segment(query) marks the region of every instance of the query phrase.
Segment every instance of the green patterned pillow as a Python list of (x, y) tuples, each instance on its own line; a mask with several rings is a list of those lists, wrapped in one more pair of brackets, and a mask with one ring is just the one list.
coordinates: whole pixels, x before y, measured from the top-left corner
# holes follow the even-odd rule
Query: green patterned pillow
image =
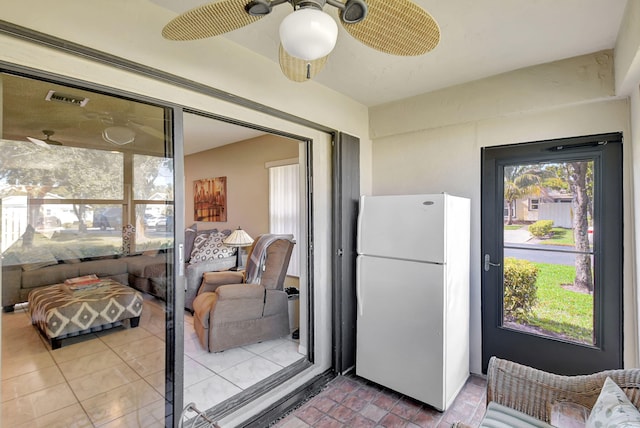
[(620, 388), (611, 378), (607, 377), (597, 400), (586, 423), (585, 428), (627, 428), (640, 427), (640, 413)]

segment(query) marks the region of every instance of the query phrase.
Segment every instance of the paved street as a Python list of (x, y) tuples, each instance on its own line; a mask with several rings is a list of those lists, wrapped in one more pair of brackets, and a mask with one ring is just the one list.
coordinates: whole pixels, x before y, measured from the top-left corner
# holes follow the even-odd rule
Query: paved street
[(528, 246), (521, 245), (520, 248), (504, 248), (504, 257), (514, 257), (520, 259), (525, 259), (534, 262), (554, 264), (573, 265), (575, 264), (575, 254), (566, 252), (548, 251), (558, 248), (564, 251), (571, 249), (573, 247), (558, 247), (552, 246), (532, 244)]
[(574, 247), (546, 245), (537, 244), (529, 232), (523, 229), (517, 230), (504, 230), (504, 236), (505, 244), (504, 253), (504, 257), (514, 257), (520, 259), (525, 259), (534, 262), (554, 264), (575, 265), (575, 254), (568, 252), (573, 250)]

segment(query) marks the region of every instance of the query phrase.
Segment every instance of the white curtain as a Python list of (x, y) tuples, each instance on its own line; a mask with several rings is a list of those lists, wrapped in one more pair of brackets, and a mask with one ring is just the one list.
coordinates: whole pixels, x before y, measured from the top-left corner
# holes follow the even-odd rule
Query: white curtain
[(294, 247), (287, 274), (296, 277), (300, 275), (299, 245), (300, 235), (300, 198), (299, 175), (299, 164), (292, 164), (290, 165), (269, 167), (269, 176), (270, 190), (269, 194), (270, 202), (269, 206), (270, 220), (270, 233), (281, 234), (293, 234), (296, 244)]

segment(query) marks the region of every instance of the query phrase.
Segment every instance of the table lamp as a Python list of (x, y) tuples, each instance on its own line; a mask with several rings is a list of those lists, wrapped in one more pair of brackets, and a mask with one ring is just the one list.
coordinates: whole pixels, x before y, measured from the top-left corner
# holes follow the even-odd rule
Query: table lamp
[(225, 245), (232, 247), (237, 247), (236, 258), (236, 264), (235, 268), (230, 269), (235, 271), (244, 269), (242, 258), (240, 253), (242, 247), (246, 247), (251, 245), (254, 240), (244, 231), (239, 227), (235, 230), (223, 241)]

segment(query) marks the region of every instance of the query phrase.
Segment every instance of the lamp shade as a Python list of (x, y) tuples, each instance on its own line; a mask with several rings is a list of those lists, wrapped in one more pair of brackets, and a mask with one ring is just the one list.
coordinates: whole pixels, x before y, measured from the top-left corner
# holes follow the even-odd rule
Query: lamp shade
[(336, 22), (327, 14), (321, 10), (310, 8), (303, 8), (295, 11), (284, 18), (281, 23), (279, 31), (281, 44), (290, 56), (309, 61), (324, 57), (332, 51), (336, 44), (338, 29)]
[(233, 247), (244, 247), (249, 246), (253, 243), (253, 239), (243, 230), (239, 228), (235, 230), (223, 241), (225, 245)]

